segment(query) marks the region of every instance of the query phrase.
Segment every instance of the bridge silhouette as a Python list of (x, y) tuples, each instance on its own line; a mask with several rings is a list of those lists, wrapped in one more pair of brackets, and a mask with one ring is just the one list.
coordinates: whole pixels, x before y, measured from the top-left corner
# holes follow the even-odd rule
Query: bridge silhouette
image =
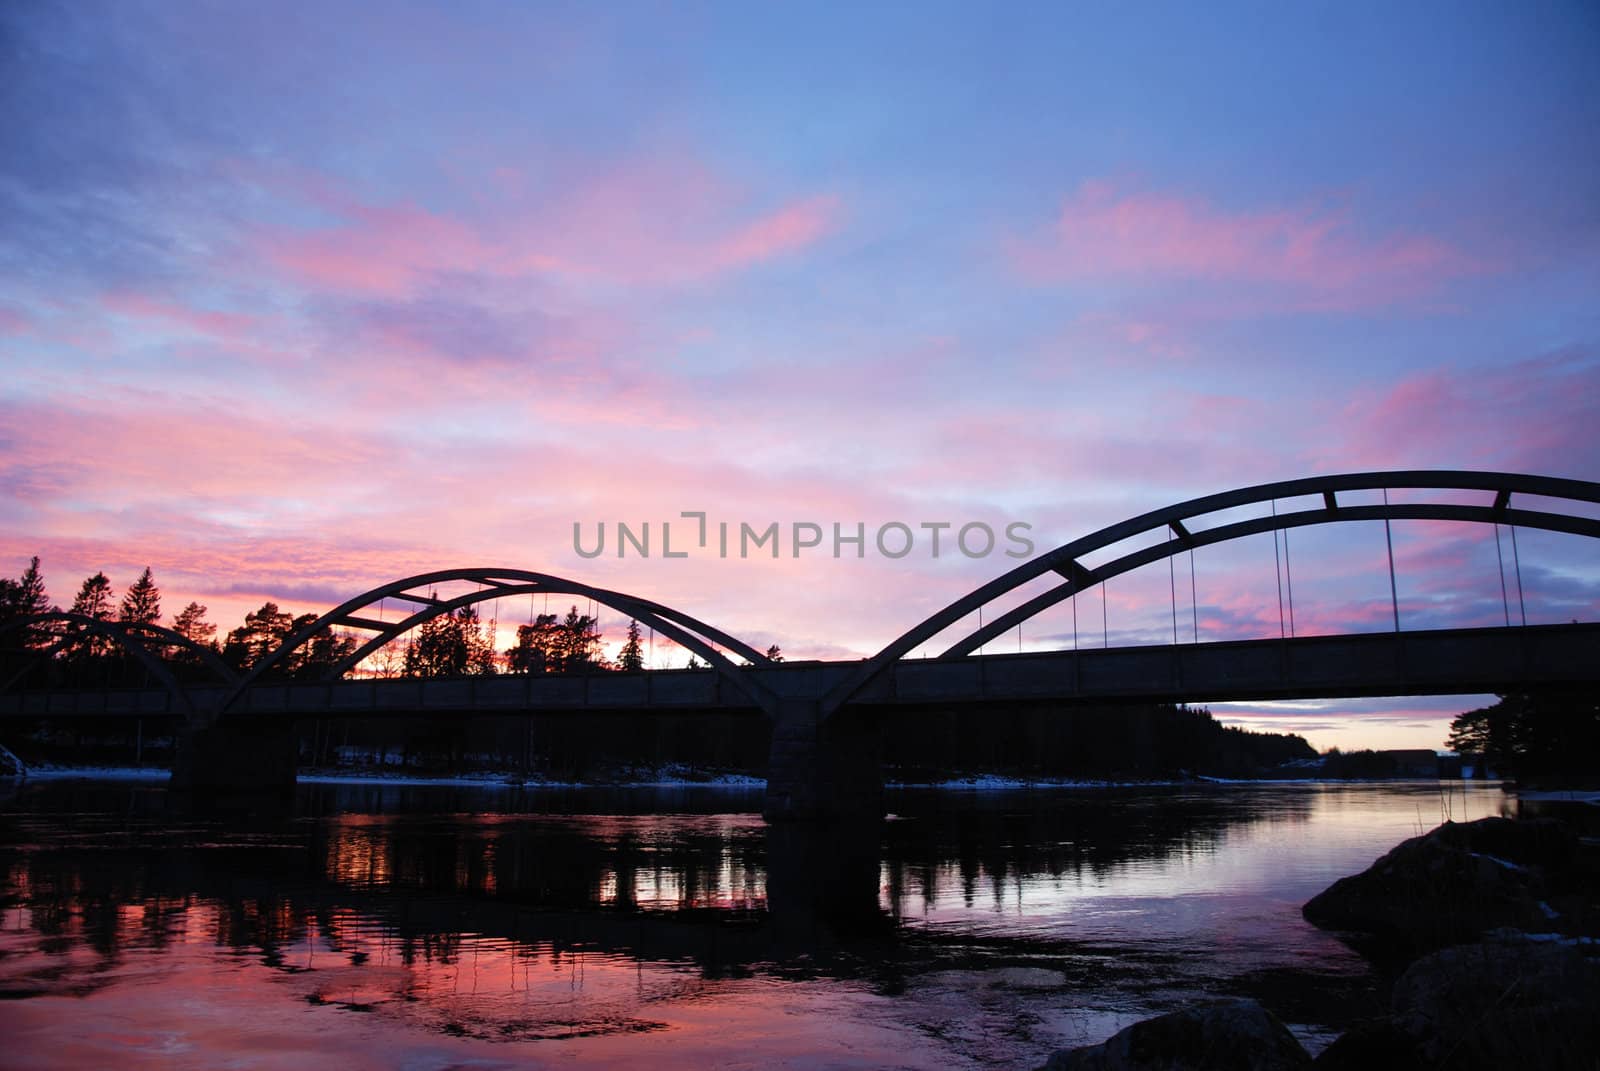
[[(1222, 492), (1142, 514), (1040, 554), (940, 609), (866, 660), (782, 663), (680, 610), (647, 599), (543, 573), (494, 567), (446, 570), (405, 578), (357, 595), (299, 630), (242, 675), (172, 631), (55, 613), (11, 620), (0, 631), (65, 621), (78, 629), (57, 644), (94, 634), (124, 646), (162, 687), (156, 690), (15, 692), (0, 693), (0, 718), (177, 715), (189, 725), (174, 784), (209, 789), (293, 780), (292, 740), (285, 727), (297, 718), (552, 712), (749, 710), (773, 726), (766, 809), (769, 818), (831, 818), (881, 811), (882, 779), (874, 738), (874, 709), (1087, 701), (1195, 701), (1467, 693), (1600, 685), (1600, 623), (1512, 626), (1508, 600), (1504, 627), (1402, 630), (1390, 540), (1389, 560), (1394, 629), (1389, 632), (1198, 642), (1149, 646), (984, 655), (983, 646), (1058, 604), (1126, 572), (1206, 546), (1314, 525), (1406, 520), (1471, 522), (1498, 526), (1531, 529), (1600, 538), (1600, 521), (1580, 511), (1600, 503), (1600, 483), (1531, 475), (1458, 471), (1392, 471), (1310, 477)], [(524, 594), (578, 596), (634, 619), (704, 660), (704, 673), (665, 670), (424, 680), (345, 679), (370, 655), (428, 621), (476, 603)], [(274, 667), (334, 628), (370, 634), (318, 682), (272, 680)], [(152, 647), (194, 649), (214, 680), (198, 684), (179, 682)], [(934, 659), (912, 658), (912, 653), (958, 625), (959, 636)], [(392, 600), (410, 608), (393, 622), (372, 614)], [(1042, 578), (1050, 586), (1010, 606), (1007, 599)], [(441, 599), (439, 585), (472, 582), (476, 590)], [(1356, 492), (1383, 492), (1381, 502), (1340, 501)], [(1242, 508), (1268, 505), (1268, 515), (1229, 519)], [(1482, 493), (1482, 502), (1460, 502), (1463, 491)], [(1407, 491), (1404, 501), (1389, 502), (1393, 489)]]

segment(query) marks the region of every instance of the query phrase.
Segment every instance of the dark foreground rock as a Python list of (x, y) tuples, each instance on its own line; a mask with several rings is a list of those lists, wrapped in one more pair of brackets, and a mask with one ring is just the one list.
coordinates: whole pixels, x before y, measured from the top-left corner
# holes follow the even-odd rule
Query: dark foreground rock
[(1488, 817), (1468, 824), (1447, 823), (1427, 834), (1403, 842), (1362, 873), (1340, 880), (1303, 906), (1304, 917), (1318, 927), (1369, 934), (1385, 939), (1393, 951), (1402, 954), (1465, 942), (1501, 927), (1541, 932), (1556, 929), (1559, 912), (1547, 900), (1573, 862), (1579, 844), (1571, 830), (1554, 820), (1522, 821)]
[(1386, 1068), (1473, 1071), (1511, 1067), (1559, 1071), (1600, 1067), (1600, 1021), (1593, 1012), (1600, 1004), (1600, 961), (1585, 953), (1585, 943), (1530, 939), (1521, 934), (1503, 934), (1479, 943), (1448, 948), (1416, 960), (1395, 983), (1389, 1016), (1352, 1028), (1323, 1051), (1314, 1064), (1319, 1071), (1381, 1071)]
[(1425, 1066), (1458, 1069), (1517, 1067), (1555, 1069), (1600, 1067), (1600, 964), (1578, 946), (1512, 935), (1440, 951), (1418, 960), (1395, 982), (1392, 1021), (1415, 1041)]
[(1270, 1071), (1309, 1068), (1312, 1061), (1299, 1043), (1280, 1021), (1254, 1000), (1239, 998), (1208, 1003), (1133, 1024), (1100, 1045), (1056, 1052), (1045, 1065), (1045, 1071), (1233, 1071), (1243, 1068)]

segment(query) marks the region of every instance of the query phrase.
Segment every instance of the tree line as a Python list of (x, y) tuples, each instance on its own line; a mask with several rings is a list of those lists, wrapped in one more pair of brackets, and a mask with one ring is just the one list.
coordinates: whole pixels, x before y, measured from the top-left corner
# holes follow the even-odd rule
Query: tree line
[[(375, 652), (365, 666), (376, 675), (428, 678), (504, 674), (575, 673), (645, 669), (643, 634), (638, 621), (630, 620), (623, 643), (613, 660), (604, 652), (598, 618), (573, 605), (565, 615), (542, 613), (517, 628), (513, 645), (498, 651), (493, 627), (482, 619), (476, 606), (466, 606), (432, 617), (407, 636)], [(83, 580), (67, 612), (118, 624), (166, 662), (180, 679), (206, 679), (208, 653), (237, 673), (248, 672), (281, 647), (288, 638), (318, 621), (316, 613), (295, 615), (269, 600), (221, 639), (205, 605), (192, 601), (163, 624), (161, 592), (148, 566), (119, 599), (103, 570)], [(0, 648), (9, 664), (29, 657), (43, 665), (20, 671), (45, 677), (51, 685), (90, 683), (97, 685), (137, 683), (141, 672), (113, 638), (62, 621), (29, 624), (0, 633)], [(270, 676), (287, 679), (320, 679), (358, 651), (358, 639), (345, 629), (322, 630), (270, 666)], [(48, 597), (37, 555), (18, 578), (0, 577), (0, 626), (17, 618), (63, 610)], [(156, 630), (163, 626), (187, 642), (178, 644)], [(767, 651), (769, 659), (782, 660), (776, 645)], [(691, 654), (687, 668), (703, 668)]]
[(1600, 764), (1600, 693), (1592, 689), (1552, 689), (1538, 692), (1498, 695), (1495, 704), (1462, 713), (1452, 721), (1446, 747), (1476, 761), (1480, 774), (1488, 771), (1525, 780), (1594, 784)]

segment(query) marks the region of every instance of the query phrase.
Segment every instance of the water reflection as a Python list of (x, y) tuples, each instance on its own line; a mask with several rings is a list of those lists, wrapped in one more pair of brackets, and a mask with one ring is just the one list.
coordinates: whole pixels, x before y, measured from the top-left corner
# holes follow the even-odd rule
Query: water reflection
[[(1040, 1055), (1067, 1026), (1061, 1006), (1124, 1018), (1175, 993), (1282, 963), (1307, 962), (1350, 972), (1365, 969), (1346, 949), (1299, 922), (1298, 904), (1334, 877), (1362, 866), (1406, 834), (1431, 795), (1408, 789), (1268, 788), (897, 796), (897, 816), (875, 829), (767, 828), (751, 810), (727, 814), (729, 795), (705, 793), (647, 800), (616, 793), (562, 793), (544, 799), (503, 791), (312, 787), (304, 790), (299, 820), (246, 825), (172, 816), (160, 788), (58, 784), (27, 789), (0, 814), (0, 990), (42, 1016), (51, 997), (152, 1000), (151, 984), (170, 989), (169, 1002), (206, 985), (239, 992), (246, 1017), (277, 1029), (313, 1008), (361, 1014), (431, 1037), (580, 1044), (587, 1055), (603, 1037), (623, 1059), (634, 1036), (703, 1029), (707, 1043), (734, 1018), (761, 1037), (808, 1000), (834, 1025), (850, 1021), (856, 1043), (883, 1032), (884, 1051), (905, 1061), (909, 1035), (949, 1059), (953, 1045), (973, 1061)], [(985, 1003), (1010, 1024), (956, 1041), (947, 1024)], [(951, 1013), (932, 1024), (930, 1007)]]

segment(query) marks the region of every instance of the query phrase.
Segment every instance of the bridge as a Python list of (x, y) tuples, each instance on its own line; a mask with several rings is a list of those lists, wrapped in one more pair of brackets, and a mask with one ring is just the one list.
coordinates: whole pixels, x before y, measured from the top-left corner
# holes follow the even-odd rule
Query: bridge
[[(1222, 492), (1143, 514), (1042, 553), (939, 610), (867, 660), (780, 663), (690, 615), (644, 598), (531, 571), (487, 568), (447, 570), (406, 578), (360, 594), (300, 629), (241, 676), (171, 630), (52, 614), (8, 621), (0, 631), (66, 622), (77, 630), (56, 645), (91, 633), (124, 646), (161, 687), (147, 691), (0, 693), (0, 718), (180, 715), (190, 727), (174, 778), (179, 787), (218, 789), (252, 783), (293, 784), (294, 758), (288, 726), (297, 718), (627, 711), (747, 711), (773, 726), (766, 809), (769, 818), (825, 819), (881, 811), (882, 789), (873, 713), (890, 707), (936, 709), (975, 704), (1047, 706), (1081, 701), (1190, 701), (1466, 693), (1600, 685), (1600, 624), (1514, 625), (1508, 596), (1504, 627), (1402, 630), (1389, 543), (1393, 631), (1208, 642), (1170, 645), (987, 654), (984, 647), (1041, 613), (1119, 575), (1211, 545), (1314, 525), (1417, 520), (1486, 524), (1512, 531), (1532, 529), (1600, 539), (1600, 483), (1529, 475), (1452, 471), (1395, 471), (1311, 477)], [(439, 616), (477, 603), (521, 594), (577, 596), (634, 618), (705, 661), (707, 670), (402, 680), (346, 677), (374, 652)], [(337, 628), (370, 634), (316, 682), (273, 680), (273, 669)], [(190, 648), (213, 675), (210, 684), (181, 684), (152, 648)], [(437, 586), (464, 581), (477, 587), (455, 597), (437, 597)], [(954, 630), (935, 659), (912, 654)], [(391, 621), (379, 609), (392, 600), (409, 608)]]

